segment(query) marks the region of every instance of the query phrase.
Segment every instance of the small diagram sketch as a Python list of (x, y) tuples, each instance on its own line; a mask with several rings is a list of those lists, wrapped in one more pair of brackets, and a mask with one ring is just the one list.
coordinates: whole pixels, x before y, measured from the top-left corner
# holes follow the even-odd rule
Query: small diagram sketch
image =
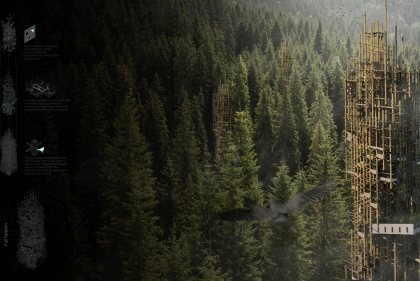
[(13, 87), (13, 79), (10, 74), (10, 71), (7, 71), (3, 80), (3, 95), (2, 108), (2, 112), (6, 114), (7, 115), (13, 115), (15, 112), (15, 108), (14, 106), (17, 100), (16, 92), (14, 88)]
[(18, 245), (17, 257), (19, 262), (30, 269), (34, 269), (43, 263), (47, 253), (45, 232), (44, 225), (44, 221), (45, 217), (43, 208), (39, 202), (39, 198), (35, 193), (35, 191), (31, 188), (25, 196), (21, 203), (19, 203), (18, 210), (18, 220), (20, 231), (20, 239)]
[(1, 139), (1, 163), (0, 167), (2, 172), (6, 175), (11, 176), (17, 169), (18, 164), (17, 157), (17, 152), (16, 148), (17, 146), (16, 141), (14, 138), (11, 130), (7, 130)]
[(27, 145), (30, 147), (25, 151), (28, 152), (30, 151), (33, 156), (37, 156), (38, 154), (38, 152), (44, 153), (44, 147), (39, 148), (39, 147), (42, 143), (43, 142), (39, 142), (35, 139), (34, 138), (31, 142), (27, 142)]
[(30, 92), (33, 96), (38, 97), (42, 95), (46, 95), (48, 97), (52, 97), (55, 93), (53, 87), (48, 83), (39, 78), (35, 78), (28, 83), (26, 83), (26, 91)]
[(2, 26), (3, 30), (3, 47), (4, 51), (6, 51), (10, 53), (15, 49), (16, 45), (16, 29), (13, 25), (12, 18), (10, 14), (9, 15), (5, 20), (1, 21)]
[(30, 27), (24, 31), (24, 43), (26, 43), (31, 40), (35, 38), (35, 33), (36, 35), (35, 29), (35, 25), (34, 25)]

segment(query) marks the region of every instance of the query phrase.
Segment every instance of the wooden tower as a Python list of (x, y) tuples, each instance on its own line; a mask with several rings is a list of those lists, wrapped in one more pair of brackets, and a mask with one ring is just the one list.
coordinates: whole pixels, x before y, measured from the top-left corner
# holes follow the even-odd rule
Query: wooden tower
[(213, 116), (213, 129), (215, 136), (215, 157), (217, 161), (221, 161), (221, 157), (222, 141), (224, 133), (231, 130), (232, 128), (233, 115), (232, 110), (232, 99), (231, 94), (227, 85), (223, 84), (218, 86), (218, 91), (213, 94), (212, 104)]
[(420, 82), (419, 70), (407, 68), (404, 62), (404, 42), (402, 37), (402, 52), (398, 53), (397, 26), (395, 22), (395, 43), (391, 46), (386, 42), (386, 11), (385, 7), (385, 25), (380, 25), (378, 21), (368, 30), (366, 24), (366, 12), (358, 46), (358, 58), (348, 58), (345, 76), (345, 126), (347, 146), (346, 151), (346, 178), (351, 184), (351, 192), (353, 197), (350, 263), (345, 268), (347, 280), (420, 280), (419, 262), (420, 244)]

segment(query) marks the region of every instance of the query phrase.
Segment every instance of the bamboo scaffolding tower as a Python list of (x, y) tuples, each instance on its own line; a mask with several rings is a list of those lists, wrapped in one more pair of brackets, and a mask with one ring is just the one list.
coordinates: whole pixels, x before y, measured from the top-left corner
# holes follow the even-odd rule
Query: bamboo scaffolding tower
[(227, 85), (222, 84), (218, 86), (218, 91), (213, 94), (212, 104), (213, 114), (213, 130), (215, 137), (215, 159), (220, 162), (221, 160), (222, 142), (224, 134), (228, 131), (232, 130), (233, 115), (232, 108), (232, 99), (231, 94)]
[(346, 178), (351, 184), (351, 192), (353, 199), (352, 213), (351, 250), (350, 263), (345, 267), (346, 279), (353, 280), (420, 280), (420, 156), (420, 127), (419, 70), (407, 68), (404, 62), (404, 37), (402, 37), (402, 51), (398, 53), (397, 23), (395, 21), (395, 41), (393, 46), (387, 45), (386, 16), (386, 0), (385, 2), (385, 25), (380, 25), (378, 21), (368, 28), (366, 24), (366, 12), (364, 16), (364, 24), (358, 39), (358, 57), (347, 59), (347, 69), (344, 75), (345, 93), (345, 127), (347, 147), (345, 152), (346, 166)]

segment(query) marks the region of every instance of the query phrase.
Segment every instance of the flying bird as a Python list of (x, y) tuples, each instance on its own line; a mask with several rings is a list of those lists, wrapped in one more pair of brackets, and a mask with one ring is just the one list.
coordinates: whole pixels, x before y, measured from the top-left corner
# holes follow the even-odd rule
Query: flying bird
[(308, 191), (300, 192), (285, 204), (276, 199), (271, 199), (269, 203), (269, 208), (257, 206), (236, 209), (223, 213), (220, 218), (224, 220), (233, 221), (238, 221), (242, 220), (251, 221), (259, 221), (271, 223), (278, 227), (283, 223), (287, 222), (288, 218), (288, 215), (293, 214), (308, 206), (327, 194), (329, 192), (335, 187), (335, 183), (328, 183)]

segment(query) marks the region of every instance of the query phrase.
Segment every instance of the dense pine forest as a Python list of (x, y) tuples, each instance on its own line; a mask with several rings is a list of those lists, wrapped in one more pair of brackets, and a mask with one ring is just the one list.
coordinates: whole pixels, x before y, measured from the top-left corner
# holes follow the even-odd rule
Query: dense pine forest
[[(0, 189), (1, 221), (8, 224), (8, 246), (1, 248), (0, 280), (166, 280), (237, 281), (254, 280), (342, 280), (350, 252), (351, 194), (345, 179), (343, 153), (345, 143), (343, 139), (344, 72), (347, 56), (357, 56), (357, 36), (361, 31), (363, 12), (368, 11), (368, 24), (383, 19), (382, 1), (283, 0), (279, 1), (171, 0), (112, 0), (62, 1), (47, 0), (14, 3), (11, 9), (0, 9), (2, 18), (11, 13), (19, 32), (36, 23), (38, 31), (36, 44), (56, 44), (60, 57), (25, 63), (22, 39), (18, 33), (17, 55), (19, 80), (38, 74), (56, 88), (53, 99), (69, 101), (67, 112), (45, 111), (23, 111), (25, 100), (29, 96), (22, 84), (18, 93), (18, 163), (25, 162), (27, 142), (35, 138), (45, 145), (46, 153), (38, 157), (66, 157), (68, 172), (26, 177), (19, 165), (18, 172), (11, 176), (2, 175)], [(299, 192), (311, 189), (328, 182), (337, 183), (332, 192), (303, 211), (290, 216), (287, 225), (280, 229), (266, 223), (224, 221), (219, 219), (221, 213), (237, 208), (256, 205), (266, 206), (273, 197), (285, 203)], [(19, 236), (17, 207), (28, 188), (34, 188), (44, 209), (47, 255), (44, 262), (34, 269), (28, 269), (16, 259)], [(415, 13), (419, 4), (415, 1), (402, 5), (390, 0), (389, 24), (391, 30), (395, 19), (399, 23), (399, 35), (405, 33), (406, 47), (405, 60), (410, 65), (419, 66), (420, 23)], [(228, 128), (219, 139), (215, 134), (213, 97), (224, 92), (230, 92), (232, 116)]]

